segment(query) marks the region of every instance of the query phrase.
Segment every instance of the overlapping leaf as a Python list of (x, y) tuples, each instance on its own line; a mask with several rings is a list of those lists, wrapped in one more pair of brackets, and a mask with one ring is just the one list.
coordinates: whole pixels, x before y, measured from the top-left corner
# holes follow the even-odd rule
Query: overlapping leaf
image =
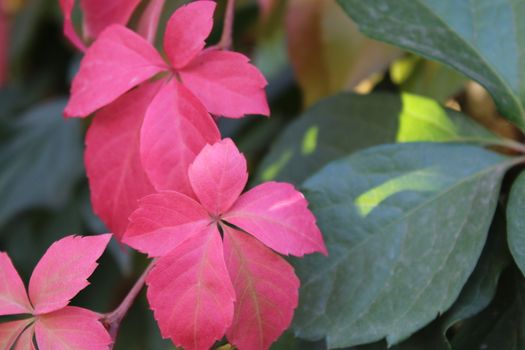
[(295, 263), (303, 282), (300, 307), (296, 314), (295, 329), (300, 336), (312, 339), (326, 338), (329, 347), (342, 347), (371, 342), (386, 337), (389, 344), (396, 344), (429, 323), (438, 314), (448, 309), (456, 299), (477, 262), (493, 215), (502, 176), (512, 161), (477, 147), (463, 145), (411, 143), (378, 147), (358, 153), (330, 164), (304, 183), (315, 214), (325, 235), (330, 255), (328, 259), (309, 257)]
[(357, 95), (346, 93), (323, 100), (309, 109), (296, 121), (288, 126), (273, 145), (269, 153), (261, 164), (257, 180), (264, 181), (275, 179), (299, 184), (330, 161), (337, 159), (359, 150), (384, 143), (422, 141), (467, 141), (483, 143), (500, 143), (499, 139), (488, 131), (460, 113), (442, 107), (433, 100), (415, 95), (407, 94), (398, 95), (383, 93), (376, 93), (369, 95)]
[(340, 4), (358, 24), (361, 31), (376, 39), (385, 41), (420, 54), (428, 58), (440, 61), (453, 67), (482, 85), (489, 90), (503, 115), (523, 130), (525, 129), (525, 109), (524, 100), (525, 89), (522, 83), (525, 70), (525, 39), (522, 34), (525, 30), (525, 23), (519, 19), (525, 17), (525, 5), (511, 0), (485, 1), (481, 0), (467, 1), (443, 0), (403, 0), (399, 1), (377, 0), (366, 1), (352, 0), (339, 0)]

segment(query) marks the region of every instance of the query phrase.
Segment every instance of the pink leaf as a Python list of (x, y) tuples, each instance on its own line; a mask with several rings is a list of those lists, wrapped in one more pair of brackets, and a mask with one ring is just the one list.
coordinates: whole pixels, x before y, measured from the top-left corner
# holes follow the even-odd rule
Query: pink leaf
[(29, 283), (29, 296), (34, 306), (34, 315), (48, 313), (65, 307), (74, 296), (90, 283), (86, 280), (93, 272), (97, 266), (96, 260), (101, 256), (111, 238), (110, 234), (84, 237), (80, 236), (68, 236), (52, 244), (40, 260), (34, 270)]
[(213, 15), (216, 5), (214, 1), (197, 1), (181, 7), (175, 11), (169, 20), (164, 37), (164, 49), (170, 61), (174, 68), (181, 68), (190, 62), (205, 46), (205, 40), (210, 33), (213, 25)]
[(268, 84), (261, 72), (254, 66), (250, 64), (248, 58), (240, 53), (210, 49), (204, 51), (187, 66), (179, 71), (184, 84), (201, 100), (210, 113), (220, 116), (239, 118), (247, 114), (256, 114), (269, 115), (269, 109), (264, 88)]
[(320, 230), (318, 229), (314, 215), (309, 211), (307, 202), (303, 195), (291, 185), (286, 183), (268, 182), (258, 186), (243, 194), (234, 205), (228, 214), (224, 216), (224, 220), (238, 226), (253, 235), (267, 246), (280, 253), (301, 256), (305, 254), (316, 252), (327, 253)]
[(110, 25), (115, 24), (125, 25), (129, 20), (133, 12), (141, 0), (114, 0), (110, 1), (104, 0), (81, 0), (80, 5), (83, 11), (84, 17), (84, 21), (85, 35), (89, 38), (95, 39), (104, 29)]
[(196, 156), (207, 143), (214, 143), (220, 140), (220, 133), (214, 121), (202, 105), (184, 86), (173, 79), (164, 86), (154, 99), (147, 111), (141, 133), (141, 155), (142, 163), (151, 181), (157, 190), (171, 190), (194, 196), (188, 178), (188, 167)]
[(76, 32), (74, 26), (72, 22), (72, 13), (74, 5), (74, 0), (60, 0), (59, 2), (64, 18), (63, 32), (66, 38), (68, 38), (73, 45), (78, 49), (83, 52), (87, 49), (85, 45)]
[(235, 312), (233, 322), (226, 334), (229, 341), (239, 349), (267, 349), (282, 333), (290, 325), (298, 300), (298, 289), (300, 283), (291, 265), (282, 258), (252, 237), (223, 224), (224, 236), (224, 248), (226, 264), (238, 298), (235, 303)]
[(238, 198), (245, 186), (248, 178), (246, 159), (239, 151), (231, 139), (228, 138), (214, 144), (205, 146), (191, 165), (189, 169), (189, 176), (192, 187), (198, 199), (211, 215), (217, 216), (226, 212)]
[(111, 231), (120, 239), (125, 231), (128, 224), (128, 217), (137, 208), (139, 199), (153, 192), (154, 189), (142, 167), (139, 150), (140, 134), (144, 116), (149, 105), (160, 87), (161, 82), (144, 84), (137, 89), (130, 92), (99, 112), (95, 117), (86, 137), (85, 163), (91, 191), (91, 198), (94, 210), (101, 218)]
[(23, 320), (14, 321), (8, 322), (0, 323), (0, 349), (5, 350), (9, 350), (13, 345), (24, 330), (34, 319), (25, 319)]
[(39, 316), (36, 322), (35, 329), (37, 343), (40, 350), (108, 350), (112, 341), (106, 330), (99, 321), (99, 315), (91, 311), (82, 308), (69, 306), (52, 313)]
[(124, 236), (123, 241), (134, 248), (151, 256), (162, 256), (168, 253), (189, 237), (203, 230), (211, 221), (207, 213), (201, 205), (191, 198), (177, 192), (166, 191), (159, 193), (150, 195), (140, 200), (139, 208), (130, 216), (130, 224)]
[(166, 0), (150, 0), (150, 1), (144, 10), (140, 18), (138, 25), (137, 32), (142, 36), (149, 42), (154, 44), (157, 33), (159, 20), (162, 10)]
[(17, 314), (32, 313), (32, 307), (28, 299), (24, 285), (19, 275), (7, 254), (0, 252), (0, 315), (10, 315)]
[(102, 32), (98, 38), (87, 51), (80, 65), (79, 71), (72, 83), (71, 97), (65, 110), (65, 115), (71, 117), (84, 117), (113, 101), (130, 89), (162, 71), (168, 69), (157, 51), (143, 38), (129, 29), (119, 25), (112, 25)]
[(187, 350), (198, 349), (209, 349), (215, 341), (221, 338), (232, 321), (233, 313), (233, 304), (235, 296), (224, 260), (221, 238), (215, 225), (211, 225), (207, 230), (188, 239), (175, 248), (170, 254), (160, 258), (150, 273), (147, 279), (148, 290), (147, 295), (149, 302), (164, 338), (171, 338), (175, 344)]
[(36, 348), (34, 342), (34, 325), (31, 325), (21, 334), (18, 340), (14, 349), (15, 350), (36, 350)]

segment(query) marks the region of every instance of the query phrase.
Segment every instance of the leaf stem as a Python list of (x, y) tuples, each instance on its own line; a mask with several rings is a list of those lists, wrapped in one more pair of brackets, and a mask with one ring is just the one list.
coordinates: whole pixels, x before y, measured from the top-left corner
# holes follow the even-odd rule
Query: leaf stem
[(113, 341), (115, 341), (117, 336), (120, 325), (121, 322), (133, 304), (136, 298), (144, 286), (146, 277), (149, 272), (153, 267), (156, 261), (156, 259), (150, 262), (150, 263), (139, 278), (135, 283), (126, 296), (120, 304), (116, 309), (108, 313), (102, 315), (101, 321), (106, 327)]
[(232, 37), (234, 17), (235, 0), (227, 0), (227, 4), (226, 7), (224, 20), (223, 25), (223, 29), (220, 41), (216, 46), (222, 49), (230, 49), (232, 45)]
[(525, 154), (525, 144), (509, 139), (504, 139), (498, 144), (500, 145), (520, 153)]

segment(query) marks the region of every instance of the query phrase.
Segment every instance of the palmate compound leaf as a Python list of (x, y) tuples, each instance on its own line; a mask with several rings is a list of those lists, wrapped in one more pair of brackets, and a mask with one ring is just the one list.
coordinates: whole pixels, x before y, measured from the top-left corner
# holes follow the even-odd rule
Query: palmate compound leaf
[(359, 150), (385, 143), (423, 141), (441, 142), (454, 141), (477, 142), (483, 144), (496, 144), (503, 141), (461, 113), (442, 107), (434, 100), (420, 96), (404, 93), (400, 95), (385, 93), (375, 93), (368, 95), (358, 95), (350, 93), (343, 93), (323, 100), (309, 109), (301, 116), (287, 127), (274, 144), (270, 152), (263, 161), (257, 175), (257, 181), (279, 180), (299, 184), (329, 162)]
[(489, 90), (503, 115), (525, 131), (525, 86), (521, 83), (525, 73), (525, 35), (525, 22), (521, 20), (525, 15), (525, 2), (511, 0), (402, 0), (398, 1), (380, 0), (361, 1), (357, 0), (338, 0), (340, 4), (358, 24), (361, 31), (375, 39), (384, 41), (414, 52), (428, 58), (437, 60), (451, 66), (479, 83)]
[(302, 281), (300, 306), (296, 313), (294, 328), (298, 335), (310, 339), (319, 339), (325, 337), (330, 348), (362, 344), (386, 338), (389, 344), (396, 344), (424, 326), (452, 305), (475, 266), (482, 249), (495, 207), (502, 175), (513, 161), (478, 147), (458, 144), (412, 143), (376, 147), (331, 163), (305, 182), (304, 187), (327, 243), (329, 254), (328, 258), (308, 257), (294, 263)]

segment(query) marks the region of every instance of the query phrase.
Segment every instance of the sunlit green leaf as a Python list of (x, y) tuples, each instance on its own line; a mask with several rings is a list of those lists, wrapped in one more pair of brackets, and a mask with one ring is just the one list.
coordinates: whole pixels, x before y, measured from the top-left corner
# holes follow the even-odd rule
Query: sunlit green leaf
[(431, 99), (409, 94), (400, 95), (381, 93), (366, 95), (358, 95), (347, 93), (325, 99), (308, 110), (286, 129), (274, 144), (268, 156), (264, 159), (257, 175), (260, 182), (275, 179), (292, 182), (298, 184), (330, 161), (347, 155), (358, 150), (384, 143), (422, 141), (470, 141), (484, 143), (498, 142), (498, 138), (468, 118), (457, 112), (444, 108)]
[(525, 131), (525, 86), (523, 82), (525, 75), (525, 20), (525, 5), (524, 1), (506, 0), (398, 0), (338, 0), (341, 5), (358, 24), (361, 31), (373, 38), (384, 41), (414, 52), (428, 58), (440, 61), (453, 67), (482, 85), (490, 91), (502, 114)]
[[(296, 311), (295, 328), (298, 335), (310, 339), (326, 338), (329, 348), (335, 348), (362, 344), (386, 338), (389, 344), (396, 344), (431, 322), (437, 315), (444, 312), (453, 304), (476, 264), (484, 244), (497, 201), (502, 175), (513, 161), (478, 147), (458, 144), (410, 143), (375, 147), (331, 163), (305, 182), (303, 186), (325, 238), (329, 252), (329, 257), (309, 256), (294, 263), (302, 280), (300, 308)], [(371, 197), (364, 207), (361, 199), (363, 195)]]

